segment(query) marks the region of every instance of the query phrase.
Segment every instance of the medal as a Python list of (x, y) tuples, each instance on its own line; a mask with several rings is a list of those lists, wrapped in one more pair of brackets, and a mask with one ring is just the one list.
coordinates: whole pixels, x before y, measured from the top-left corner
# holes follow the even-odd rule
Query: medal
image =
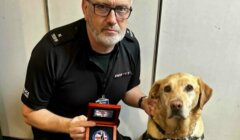
[(92, 140), (109, 140), (109, 137), (106, 131), (102, 130), (99, 130), (93, 134)]
[(96, 99), (96, 103), (103, 104), (109, 104), (109, 99), (105, 98), (105, 95), (101, 95), (103, 96), (97, 100)]

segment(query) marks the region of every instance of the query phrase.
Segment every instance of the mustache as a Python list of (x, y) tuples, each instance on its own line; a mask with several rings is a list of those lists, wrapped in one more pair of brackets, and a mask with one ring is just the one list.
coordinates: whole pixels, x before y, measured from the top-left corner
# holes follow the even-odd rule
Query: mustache
[(120, 27), (116, 25), (112, 26), (107, 25), (109, 26), (105, 26), (101, 29), (104, 30), (110, 30), (108, 29), (113, 30), (119, 32), (120, 32)]

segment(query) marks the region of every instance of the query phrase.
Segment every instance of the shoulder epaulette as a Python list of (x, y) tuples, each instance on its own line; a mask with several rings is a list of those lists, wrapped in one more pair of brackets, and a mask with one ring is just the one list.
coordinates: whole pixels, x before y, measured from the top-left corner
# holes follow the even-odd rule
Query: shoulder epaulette
[(75, 22), (61, 27), (59, 27), (50, 31), (48, 34), (48, 36), (51, 41), (54, 45), (55, 46), (57, 46), (72, 40), (76, 37), (78, 30), (78, 26), (77, 22)]
[(126, 30), (126, 34), (125, 37), (130, 40), (133, 41), (135, 40), (135, 38), (134, 34), (131, 30), (127, 28)]

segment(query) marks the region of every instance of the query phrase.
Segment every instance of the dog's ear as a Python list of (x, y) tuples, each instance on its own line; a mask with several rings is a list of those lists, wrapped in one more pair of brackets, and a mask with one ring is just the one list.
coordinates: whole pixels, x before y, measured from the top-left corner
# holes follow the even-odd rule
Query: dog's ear
[(156, 81), (151, 88), (149, 94), (150, 99), (149, 100), (149, 115), (152, 116), (155, 114), (157, 103), (159, 101), (160, 95), (160, 81)]
[(213, 91), (211, 87), (208, 86), (205, 82), (200, 79), (198, 79), (198, 82), (200, 87), (200, 91), (199, 104), (200, 109), (202, 109), (205, 104), (210, 98), (212, 95), (212, 91)]
[(156, 82), (155, 82), (151, 88), (150, 92), (149, 93), (149, 97), (153, 99), (159, 99), (160, 95), (159, 91), (160, 93), (160, 82), (158, 81)]

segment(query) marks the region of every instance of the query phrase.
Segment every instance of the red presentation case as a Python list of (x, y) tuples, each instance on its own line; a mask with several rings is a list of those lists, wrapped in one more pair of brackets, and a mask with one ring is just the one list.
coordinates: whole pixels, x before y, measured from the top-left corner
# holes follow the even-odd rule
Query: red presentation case
[(121, 107), (120, 105), (107, 104), (89, 103), (88, 108), (88, 120), (90, 120), (96, 122), (97, 125), (95, 127), (91, 127), (86, 129), (86, 140), (116, 140), (118, 120), (119, 115)]

